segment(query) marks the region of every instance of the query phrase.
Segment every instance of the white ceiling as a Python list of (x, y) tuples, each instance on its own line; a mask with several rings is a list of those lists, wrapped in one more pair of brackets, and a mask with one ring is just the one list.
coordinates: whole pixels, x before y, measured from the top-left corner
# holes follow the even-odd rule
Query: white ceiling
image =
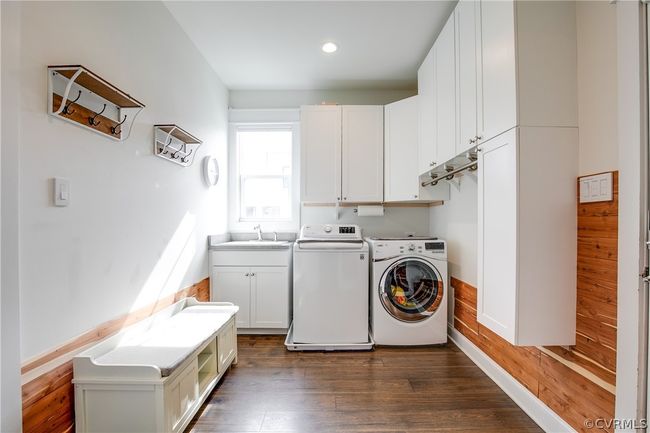
[[(297, 2), (265, 1), (259, 2), (239, 1), (217, 2), (175, 1), (165, 3), (172, 14), (205, 57), (228, 88), (238, 90), (333, 89), (412, 89), (416, 87), (417, 69), (457, 1), (447, 1), (315, 1)], [(319, 49), (325, 41), (334, 41), (340, 46), (336, 54), (326, 55)]]

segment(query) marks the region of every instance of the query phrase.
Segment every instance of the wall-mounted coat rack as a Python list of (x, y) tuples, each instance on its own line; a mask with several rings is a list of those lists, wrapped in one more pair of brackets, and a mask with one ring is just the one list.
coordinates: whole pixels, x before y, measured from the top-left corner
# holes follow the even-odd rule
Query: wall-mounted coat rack
[(154, 125), (154, 151), (155, 155), (167, 160), (183, 166), (188, 166), (192, 164), (197, 150), (202, 143), (202, 141), (173, 123), (168, 125)]
[[(466, 171), (470, 173), (474, 173), (478, 169), (478, 165), (476, 151), (472, 150), (455, 159), (449, 163), (438, 166), (431, 171), (430, 174), (431, 180), (422, 182), (421, 187), (432, 186), (436, 186), (440, 181), (445, 181), (459, 189), (460, 180), (457, 176)], [(460, 158), (464, 159), (462, 163), (456, 164)]]
[(81, 65), (48, 66), (48, 113), (53, 116), (72, 123), (117, 141), (122, 141), (128, 138), (136, 117), (145, 106), (138, 101)]

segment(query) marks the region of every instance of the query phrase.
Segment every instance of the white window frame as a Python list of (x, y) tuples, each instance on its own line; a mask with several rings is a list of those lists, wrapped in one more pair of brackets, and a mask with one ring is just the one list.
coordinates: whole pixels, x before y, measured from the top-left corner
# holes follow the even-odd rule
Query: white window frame
[[(273, 232), (298, 232), (300, 224), (300, 127), (298, 110), (238, 110), (230, 109), (229, 114), (228, 150), (229, 182), (229, 231), (236, 233), (249, 233), (254, 231), (253, 227), (259, 224), (264, 233)], [(237, 132), (256, 129), (265, 130), (292, 130), (292, 160), (290, 194), (291, 218), (284, 220), (270, 220), (246, 218), (241, 218), (239, 159), (237, 140)]]

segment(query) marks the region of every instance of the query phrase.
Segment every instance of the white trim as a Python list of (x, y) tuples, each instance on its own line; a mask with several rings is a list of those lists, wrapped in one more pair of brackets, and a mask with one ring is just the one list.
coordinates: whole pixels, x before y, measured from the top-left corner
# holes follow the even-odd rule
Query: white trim
[(494, 361), (481, 351), (469, 340), (450, 325), (449, 330), (450, 339), (489, 377), (529, 416), (546, 432), (552, 433), (569, 432), (575, 432), (575, 430), (526, 388), (516, 380)]
[(231, 109), (229, 111), (229, 122), (232, 123), (283, 123), (300, 122), (300, 110), (296, 108), (297, 109)]
[[(620, 1), (616, 3), (617, 25), (618, 139), (619, 171), (619, 195), (617, 323), (617, 341), (615, 418), (621, 420), (642, 419), (646, 417), (645, 402), (645, 352), (646, 328), (644, 324), (648, 303), (647, 294), (640, 276), (644, 270), (645, 231), (643, 216), (647, 209), (646, 202), (645, 171), (647, 158), (646, 107), (646, 94), (647, 80), (644, 49), (646, 41), (644, 5), (638, 1)], [(616, 432), (638, 432), (631, 426), (616, 428)]]
[[(292, 120), (292, 112), (299, 117), (299, 110), (234, 110), (229, 110), (230, 120), (228, 131), (228, 171), (229, 207), (228, 212), (229, 232), (252, 233), (254, 225), (260, 224), (264, 233), (276, 231), (291, 232), (298, 232), (300, 225), (300, 123)], [(239, 192), (238, 153), (236, 138), (236, 133), (239, 128), (271, 128), (275, 126), (282, 128), (289, 128), (293, 135), (292, 151), (291, 196), (291, 219), (270, 221), (262, 220), (240, 220)], [(257, 121), (249, 121), (253, 119)]]

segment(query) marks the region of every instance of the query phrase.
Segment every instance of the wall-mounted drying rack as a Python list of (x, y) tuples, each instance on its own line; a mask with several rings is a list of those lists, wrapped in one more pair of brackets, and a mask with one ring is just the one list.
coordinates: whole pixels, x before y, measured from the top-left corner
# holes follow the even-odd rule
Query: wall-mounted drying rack
[(81, 65), (48, 66), (48, 113), (53, 116), (72, 123), (117, 141), (122, 141), (128, 138), (136, 117), (145, 106), (134, 98), (127, 94)]
[(462, 156), (457, 157), (445, 164), (438, 166), (430, 171), (431, 180), (425, 181), (421, 183), (421, 187), (432, 186), (436, 186), (440, 181), (445, 181), (459, 189), (459, 182), (458, 175), (466, 171), (474, 173), (478, 167), (477, 155), (475, 150), (465, 152)]
[(154, 151), (155, 155), (167, 160), (183, 166), (188, 166), (192, 164), (197, 150), (202, 143), (202, 141), (173, 123), (166, 125), (154, 125)]

